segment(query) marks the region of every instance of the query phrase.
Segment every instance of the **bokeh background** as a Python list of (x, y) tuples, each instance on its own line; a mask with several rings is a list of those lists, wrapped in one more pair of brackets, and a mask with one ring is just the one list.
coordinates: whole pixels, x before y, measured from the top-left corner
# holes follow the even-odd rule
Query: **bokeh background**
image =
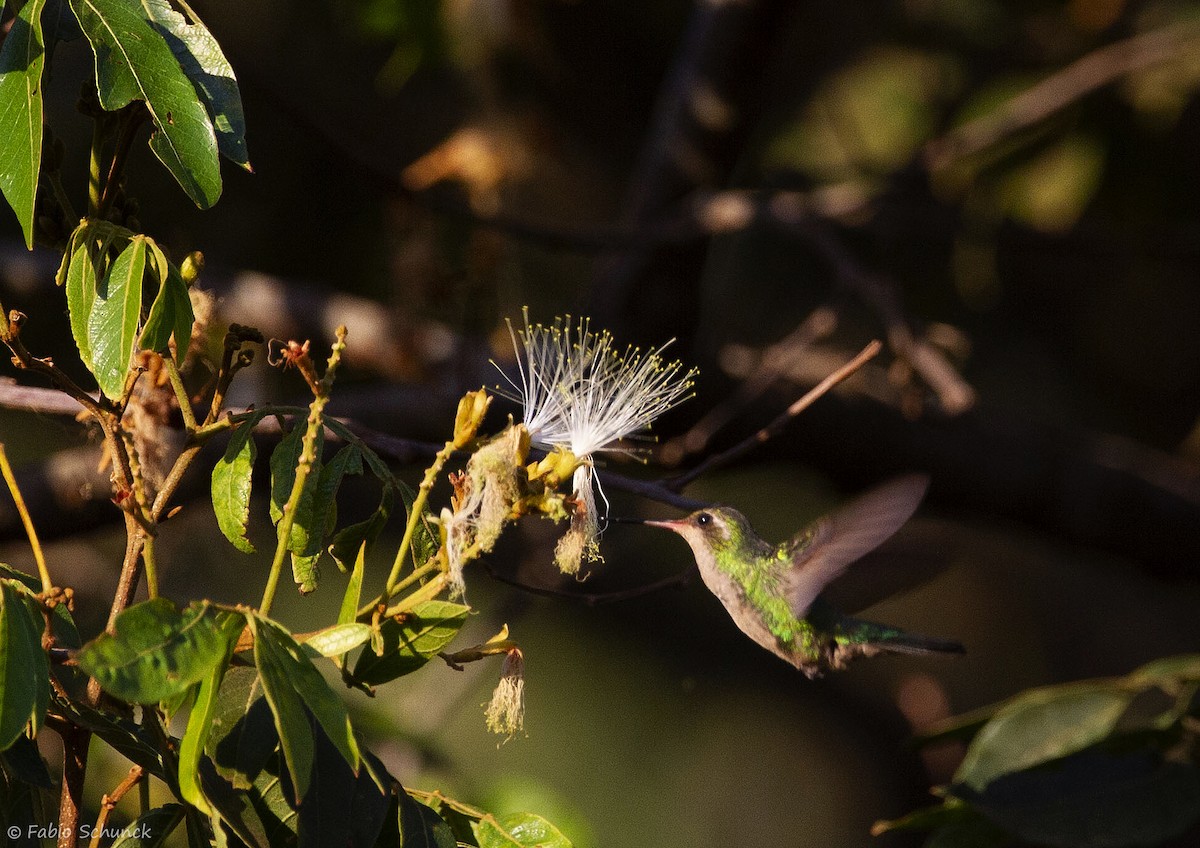
[[(553, 527), (522, 524), (483, 568), (469, 574), (468, 599), (476, 609), (461, 644), (484, 640), (507, 622), (527, 654), (528, 735), (498, 747), (481, 714), (499, 669), (480, 662), (459, 673), (435, 663), (368, 698), (351, 694), (356, 719), (401, 782), (449, 791), (498, 811), (532, 808), (559, 824), (578, 846), (908, 845), (913, 837), (868, 835), (872, 822), (914, 810), (952, 773), (963, 750), (951, 744), (920, 753), (905, 740), (929, 724), (1040, 684), (1128, 672), (1149, 659), (1200, 649), (1200, 107), (1200, 3), (1121, 0), (875, 0), (628, 3), (615, 0), (196, 0), (195, 7), (224, 47), (242, 86), (253, 175), (226, 168), (224, 197), (210, 212), (195, 210), (142, 144), (135, 149), (129, 186), (149, 232), (178, 252), (202, 249), (222, 318), (323, 347), (338, 322), (350, 326), (348, 369), (330, 410), (399, 438), (445, 439), (461, 392), (494, 383), (513, 355), (505, 318), (588, 314), (624, 343), (662, 345), (700, 371), (696, 397), (660, 421), (651, 465), (614, 464), (611, 470), (648, 480), (674, 474), (748, 437), (874, 337), (886, 341), (884, 354), (762, 446), (686, 488), (687, 497), (736, 504), (768, 539), (780, 539), (872, 483), (915, 469), (933, 477), (927, 504), (892, 543), (890, 562), (843, 579), (838, 597), (873, 618), (964, 641), (962, 660), (878, 659), (812, 682), (743, 638), (698, 580), (609, 604), (602, 597), (679, 574), (691, 563), (685, 545), (645, 528), (618, 526), (604, 536), (604, 560), (582, 584), (553, 573)], [(0, 426), (59, 564), (71, 573), (84, 626), (101, 628), (124, 542), (102, 484), (64, 501), (55, 469), (94, 466), (97, 446), (70, 418), (5, 410)], [(189, 506), (164, 529), (159, 554), (172, 595), (238, 601), (257, 598), (268, 562), (236, 553), (219, 535), (199, 477)], [(4, 214), (0, 298), (31, 316), (25, 343), (76, 373), (52, 252), (24, 253), (14, 218)], [(67, 189), (82, 196), (89, 127), (73, 106), (91, 53), (77, 41), (54, 55), (47, 118), (67, 147)], [(302, 385), (260, 365), (243, 377), (237, 401), (302, 398)], [(276, 604), (294, 626), (337, 606), (342, 578), (328, 565), (322, 591)], [(31, 561), (12, 513), (3, 511), (1, 559), (22, 568)], [(667, 516), (677, 510), (611, 487), (614, 514)], [(366, 513), (376, 495), (367, 484), (344, 489), (344, 514)], [(370, 564), (381, 581), (391, 557), (385, 537)], [(511, 581), (554, 591), (554, 598), (512, 587)]]

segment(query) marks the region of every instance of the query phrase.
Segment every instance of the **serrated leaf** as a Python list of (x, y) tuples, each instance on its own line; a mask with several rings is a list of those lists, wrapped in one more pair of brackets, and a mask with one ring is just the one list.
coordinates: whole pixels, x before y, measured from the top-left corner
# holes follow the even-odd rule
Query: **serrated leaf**
[(35, 732), (42, 724), (49, 699), (49, 664), (41, 643), (41, 616), (36, 616), (22, 591), (9, 580), (0, 580), (0, 750), (7, 749), (31, 724)]
[(143, 9), (148, 19), (163, 36), (187, 76), (199, 92), (213, 124), (220, 153), (244, 169), (251, 171), (245, 140), (245, 123), (239, 87), (232, 68), (212, 34), (189, 7), (183, 6), (187, 17), (174, 10), (166, 0), (141, 0)]
[(146, 239), (142, 236), (135, 236), (113, 263), (99, 285), (88, 321), (88, 342), (93, 362), (92, 371), (105, 395), (111, 399), (118, 399), (123, 395), (127, 376), (131, 366), (140, 323), (142, 289), (146, 260)]
[(216, 138), (212, 123), (194, 88), (163, 38), (141, 15), (139, 7), (125, 0), (72, 0), (71, 5), (96, 57), (96, 79), (100, 103), (105, 110), (116, 111), (134, 100), (144, 101), (155, 127), (150, 139), (150, 147), (193, 201), (202, 208), (210, 208), (221, 195), (221, 180)]
[(303, 644), (323, 657), (333, 657), (342, 655), (365, 643), (370, 637), (372, 631), (370, 626), (364, 623), (352, 622), (331, 626), (315, 632), (306, 638)]
[(42, 81), (45, 59), (42, 24), (42, 15), (46, 0), (28, 0), (16, 15), (0, 50), (0, 126), (5, 127), (5, 141), (0, 147), (0, 189), (18, 217), (28, 249), (33, 248), (34, 216), (41, 159), (43, 131), (43, 112)]
[(155, 351), (165, 355), (169, 353), (169, 342), (174, 337), (176, 344), (175, 358), (179, 363), (185, 358), (190, 341), (194, 320), (194, 313), (187, 287), (177, 267), (167, 259), (160, 247), (147, 236), (147, 242), (151, 266), (158, 280), (159, 288), (149, 311), (139, 342), (141, 348)]
[(240, 424), (231, 437), (223, 456), (214, 466), (211, 478), (211, 497), (218, 525), (225, 537), (237, 548), (245, 553), (252, 553), (256, 550), (246, 536), (252, 487), (252, 478), (257, 451), (253, 436), (254, 427), (261, 416), (254, 416)]
[(312, 664), (302, 648), (287, 631), (269, 619), (255, 617), (250, 620), (255, 636), (255, 661), (266, 698), (272, 710), (298, 803), (307, 793), (312, 776), (315, 741), (308, 717), (310, 712), (352, 769), (357, 773), (360, 755), (344, 704)]
[(455, 848), (457, 841), (449, 825), (432, 809), (413, 798), (401, 789), (398, 794), (398, 802), (397, 818), (399, 829), (399, 840), (396, 844), (403, 848)]
[(167, 804), (162, 807), (150, 810), (140, 816), (131, 824), (121, 829), (121, 835), (112, 843), (111, 848), (158, 848), (164, 844), (170, 835), (184, 818), (185, 808), (178, 804)]
[(552, 824), (542, 817), (532, 813), (518, 812), (495, 818), (485, 818), (473, 824), (472, 828), (477, 838), (479, 848), (572, 848), (572, 843)]
[(158, 598), (130, 607), (116, 619), (114, 633), (104, 633), (83, 647), (77, 655), (77, 663), (84, 671), (97, 679), (105, 691), (130, 703), (155, 704), (172, 697), (205, 677), (225, 656), (231, 619), (240, 618), (233, 613), (216, 609), (206, 602), (196, 602), (180, 612), (169, 600)]
[(406, 615), (401, 623), (391, 618), (380, 626), (384, 649), (381, 657), (370, 651), (364, 651), (357, 660), (353, 673), (354, 679), (369, 686), (379, 685), (409, 673), (421, 667), (453, 640), (464, 623), (471, 608), (459, 604), (437, 600), (421, 603)]
[(1114, 682), (1071, 684), (1027, 691), (1007, 703), (974, 737), (955, 776), (955, 782), (982, 792), (989, 782), (1002, 776), (1077, 752), (1106, 738), (1132, 701), (1133, 693), (1122, 689)]

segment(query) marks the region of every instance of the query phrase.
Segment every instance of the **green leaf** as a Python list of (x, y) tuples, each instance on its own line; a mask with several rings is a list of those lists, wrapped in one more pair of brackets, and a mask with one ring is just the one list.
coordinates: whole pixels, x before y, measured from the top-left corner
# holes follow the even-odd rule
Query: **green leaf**
[(395, 843), (402, 848), (455, 848), (457, 842), (449, 825), (431, 808), (417, 801), (401, 789), (398, 794), (399, 803), (398, 808), (399, 841)]
[[(278, 524), (281, 519), (295, 481), (296, 470), (302, 450), (306, 424), (298, 421), (293, 428), (280, 442), (272, 453), (270, 461), (271, 481), (271, 498), (269, 509), (271, 519), (274, 524)], [(310, 490), (315, 484), (319, 471), (319, 464), (314, 463), (314, 468), (310, 472), (305, 490)], [(323, 435), (318, 431), (317, 457), (320, 457), (320, 449), (323, 442)], [(300, 517), (298, 513), (296, 521), (299, 522)], [(299, 507), (304, 507), (303, 501)]]
[(1148, 683), (1162, 685), (1166, 688), (1173, 682), (1200, 682), (1200, 654), (1187, 654), (1162, 658), (1139, 667), (1126, 678), (1136, 685)]
[(164, 780), (169, 780), (163, 766), (162, 755), (147, 730), (130, 719), (107, 713), (75, 701), (66, 701), (56, 695), (52, 697), (53, 711), (72, 723), (88, 730), (132, 762), (145, 768), (147, 772)]
[(337, 624), (346, 624), (354, 622), (357, 616), (357, 611), (361, 601), (361, 593), (365, 564), (366, 543), (364, 542), (360, 547), (343, 597), (337, 620)]
[(1094, 748), (1042, 767), (1002, 777), (990, 783), (982, 794), (961, 786), (952, 790), (984, 813), (989, 819), (1028, 843), (1068, 848), (1119, 848), (1157, 845), (1177, 835), (1200, 819), (1200, 774), (1194, 765), (1164, 760), (1158, 753), (1145, 750), (1115, 753)]
[(43, 118), (42, 78), (45, 59), (41, 16), (47, 0), (28, 0), (13, 19), (11, 28), (0, 49), (0, 126), (5, 127), (5, 141), (0, 147), (0, 188), (16, 214), (24, 233), (27, 247), (33, 249), (34, 215), (42, 150)]
[(93, 361), (93, 372), (102, 391), (111, 399), (118, 399), (122, 397), (130, 368), (140, 323), (142, 288), (146, 259), (146, 238), (140, 235), (134, 237), (113, 263), (98, 289), (88, 321), (88, 342)]
[(216, 711), (220, 687), (235, 645), (243, 627), (243, 618), (236, 616), (229, 618), (225, 625), (226, 647), (224, 656), (200, 681), (197, 694), (178, 750), (178, 780), (181, 798), (211, 817), (213, 813), (202, 792), (198, 770), (200, 759), (206, 745)]
[(55, 783), (35, 741), (22, 733), (16, 738), (15, 742), (0, 754), (0, 762), (3, 766), (4, 771), (25, 783), (52, 791), (55, 787)]
[(572, 848), (571, 842), (553, 825), (545, 819), (535, 814), (524, 812), (517, 812), (495, 819), (489, 817), (482, 819), (473, 825), (472, 829), (477, 837), (479, 848), (514, 848), (519, 845), (523, 848)]
[(344, 704), (312, 664), (302, 648), (287, 631), (269, 619), (254, 616), (250, 621), (255, 634), (255, 659), (265, 695), (273, 713), (287, 764), (295, 789), (295, 798), (298, 803), (308, 791), (314, 759), (314, 736), (308, 718), (309, 711), (352, 769), (357, 772), (360, 754)]
[(150, 139), (150, 147), (193, 201), (202, 208), (210, 208), (221, 195), (221, 180), (216, 138), (212, 123), (196, 92), (163, 38), (142, 16), (138, 7), (127, 0), (72, 0), (71, 5), (96, 57), (96, 78), (100, 103), (105, 110), (116, 111), (134, 100), (144, 101), (155, 127)]
[(213, 35), (186, 4), (182, 4), (187, 17), (174, 10), (166, 0), (140, 0), (146, 17), (162, 35), (187, 76), (200, 94), (215, 129), (219, 152), (247, 171), (251, 171), (245, 140), (245, 123), (239, 87), (232, 68)]
[[(392, 780), (378, 759), (368, 765), (369, 753), (364, 752), (363, 767), (355, 775), (325, 735), (317, 730), (313, 789), (298, 808), (298, 848), (325, 848), (329, 846), (374, 846), (384, 824), (390, 807)], [(378, 787), (377, 779), (384, 783), (385, 789)]]
[(389, 519), (394, 503), (393, 489), (385, 485), (378, 508), (368, 519), (346, 527), (335, 534), (328, 549), (342, 571), (349, 571), (349, 564), (356, 560), (359, 552), (371, 548)]
[(31, 723), (35, 732), (41, 726), (49, 699), (49, 664), (41, 643), (41, 621), (31, 608), (21, 589), (8, 580), (0, 580), (0, 750), (8, 749)]
[(112, 843), (111, 848), (158, 848), (166, 842), (167, 838), (184, 818), (185, 808), (178, 804), (167, 804), (162, 807), (149, 810), (140, 816), (132, 823), (122, 828), (121, 835)]
[(345, 474), (362, 474), (361, 454), (356, 446), (348, 445), (337, 452), (328, 463), (321, 467), (315, 486), (305, 488), (309, 497), (302, 499), (292, 530), (289, 547), (292, 551), (293, 578), (301, 593), (306, 594), (316, 590), (318, 576), (317, 563), (323, 550), (324, 541), (336, 524), (337, 513), (336, 496)]
[(954, 780), (981, 792), (989, 782), (1009, 773), (1018, 771), (1077, 752), (1106, 738), (1112, 731), (1133, 698), (1133, 694), (1120, 688), (1113, 682), (1087, 682), (1030, 690), (1007, 703), (975, 736)]
[[(73, 649), (80, 647), (81, 643), (79, 635), (71, 613), (66, 604), (59, 604), (54, 607), (53, 614), (53, 632), (59, 645)], [(42, 588), (39, 578), (27, 574), (0, 562), (0, 578), (10, 578), (16, 580), (26, 587), (32, 595), (41, 592)]]
[(226, 673), (221, 685), (211, 724), (211, 731), (206, 743), (206, 752), (219, 773), (239, 789), (247, 789), (251, 787), (276, 750), (279, 742), (270, 708), (264, 696), (259, 676), (255, 669), (244, 667), (231, 667)]
[(257, 451), (252, 432), (262, 414), (258, 414), (241, 423), (231, 437), (224, 455), (214, 466), (211, 478), (211, 497), (218, 525), (225, 537), (237, 548), (245, 553), (252, 553), (256, 550), (246, 536), (252, 487), (252, 477)]
[(415, 671), (450, 643), (464, 623), (469, 612), (469, 607), (446, 601), (435, 600), (422, 603), (406, 614), (402, 623), (391, 620), (384, 622), (380, 628), (383, 639), (384, 651), (381, 657), (370, 651), (364, 651), (357, 660), (353, 674), (354, 679), (368, 686), (378, 685)]
[(98, 281), (106, 274), (107, 262), (104, 250), (96, 247), (95, 238), (89, 225), (85, 222), (77, 230), (72, 242), (74, 246), (68, 266), (65, 280), (67, 301), (72, 332), (83, 363), (90, 371), (94, 371), (94, 363), (88, 329), (91, 314), (97, 295)]
[(139, 347), (165, 354), (169, 353), (169, 343), (172, 337), (176, 340), (176, 361), (182, 361), (190, 344), (194, 313), (187, 287), (177, 267), (167, 259), (160, 247), (147, 236), (150, 259), (159, 283), (158, 291), (149, 311), (139, 342)]
[(365, 623), (351, 622), (352, 623), (337, 624), (315, 632), (306, 639), (303, 644), (323, 657), (333, 657), (342, 655), (365, 643), (371, 637), (371, 627)]
[(228, 632), (239, 615), (214, 608), (207, 602), (195, 602), (181, 612), (169, 600), (158, 598), (130, 607), (117, 618), (113, 634), (105, 633), (83, 647), (77, 655), (78, 666), (98, 680), (105, 691), (129, 703), (156, 704), (170, 698), (204, 678), (225, 656), (228, 645)]

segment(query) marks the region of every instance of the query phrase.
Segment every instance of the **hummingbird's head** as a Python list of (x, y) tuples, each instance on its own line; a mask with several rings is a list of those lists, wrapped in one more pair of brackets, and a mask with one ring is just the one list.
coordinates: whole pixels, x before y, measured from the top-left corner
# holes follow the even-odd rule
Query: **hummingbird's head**
[(680, 519), (659, 521), (647, 520), (643, 524), (671, 530), (684, 538), (698, 557), (704, 552), (718, 553), (722, 551), (741, 548), (747, 538), (753, 538), (753, 533), (746, 518), (738, 511), (730, 507), (712, 507), (696, 511)]

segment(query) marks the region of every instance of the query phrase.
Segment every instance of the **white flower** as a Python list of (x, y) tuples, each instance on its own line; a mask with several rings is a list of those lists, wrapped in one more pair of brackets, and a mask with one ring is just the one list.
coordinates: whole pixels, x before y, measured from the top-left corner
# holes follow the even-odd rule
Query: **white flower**
[(592, 332), (589, 319), (580, 319), (573, 329), (569, 319), (556, 319), (553, 325), (529, 324), (528, 310), (523, 310), (524, 330), (517, 331), (508, 323), (518, 361), (519, 383), (505, 377), (514, 392), (500, 390), (501, 394), (522, 404), (524, 421), (534, 445), (549, 450), (559, 447), (570, 450), (582, 463), (573, 476), (573, 487), (580, 506), (571, 530), (577, 537), (560, 544), (559, 565), (566, 571), (576, 571), (582, 555), (593, 561), (599, 558), (597, 546), (599, 523), (595, 492), (605, 498), (593, 472), (593, 456), (604, 451), (634, 455), (642, 451), (625, 441), (642, 435), (656, 418), (690, 396), (696, 369), (685, 370), (679, 361), (666, 361), (661, 354), (671, 342), (645, 352), (631, 346), (620, 352), (608, 331)]
[(507, 741), (523, 730), (525, 704), (524, 699), (524, 669), (523, 654), (519, 648), (513, 648), (506, 653), (499, 682), (485, 711), (485, 722), (491, 732), (505, 736)]

